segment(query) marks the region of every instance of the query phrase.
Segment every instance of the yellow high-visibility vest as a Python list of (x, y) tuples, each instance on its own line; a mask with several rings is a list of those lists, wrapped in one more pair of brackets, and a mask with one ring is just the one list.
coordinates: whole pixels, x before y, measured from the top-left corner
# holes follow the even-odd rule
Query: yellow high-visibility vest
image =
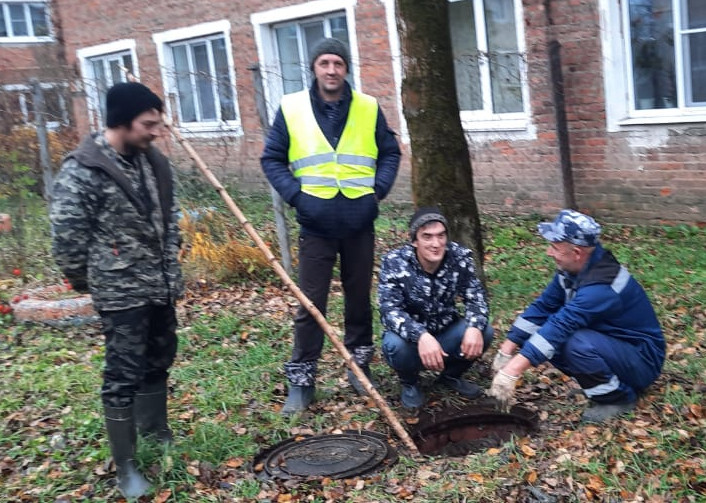
[(352, 200), (374, 192), (375, 171), (378, 150), (375, 139), (378, 105), (373, 97), (354, 91), (346, 123), (341, 137), (335, 149), (330, 145), (317, 122), (313, 111), (308, 89), (300, 92), (286, 95), (282, 98), (281, 107), (290, 137), (289, 161), (295, 177), (300, 180), (302, 192), (324, 199), (332, 199), (339, 191)]

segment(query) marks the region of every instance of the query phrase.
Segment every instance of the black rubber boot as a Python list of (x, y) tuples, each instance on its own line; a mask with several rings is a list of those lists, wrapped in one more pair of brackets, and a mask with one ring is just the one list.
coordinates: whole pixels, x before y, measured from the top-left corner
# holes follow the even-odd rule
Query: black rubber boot
[(150, 488), (150, 484), (137, 469), (134, 460), (136, 448), (136, 429), (133, 414), (133, 406), (119, 408), (104, 407), (104, 412), (109, 443), (114, 462), (116, 466), (117, 480), (117, 486), (121, 494), (128, 499), (138, 498), (146, 493)]
[(290, 384), (287, 398), (285, 404), (281, 410), (281, 414), (287, 416), (296, 414), (302, 412), (313, 402), (315, 389), (315, 386), (298, 386)]
[(143, 384), (136, 394), (134, 404), (135, 421), (138, 432), (143, 436), (152, 437), (163, 443), (169, 443), (173, 441), (173, 435), (168, 425), (167, 418), (167, 383), (165, 378), (165, 380), (147, 384)]

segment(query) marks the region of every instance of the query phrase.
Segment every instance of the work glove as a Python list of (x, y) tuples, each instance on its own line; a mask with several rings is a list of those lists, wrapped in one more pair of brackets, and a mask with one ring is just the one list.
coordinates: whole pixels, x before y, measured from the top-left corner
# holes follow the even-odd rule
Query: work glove
[(499, 370), (496, 374), (493, 380), (488, 394), (498, 400), (500, 407), (503, 412), (508, 412), (513, 400), (516, 385), (518, 377), (509, 375), (501, 370)]
[(508, 354), (501, 352), (503, 351), (498, 350), (493, 362), (492, 367), (493, 372), (497, 372), (504, 368), (507, 363), (512, 359), (513, 355)]

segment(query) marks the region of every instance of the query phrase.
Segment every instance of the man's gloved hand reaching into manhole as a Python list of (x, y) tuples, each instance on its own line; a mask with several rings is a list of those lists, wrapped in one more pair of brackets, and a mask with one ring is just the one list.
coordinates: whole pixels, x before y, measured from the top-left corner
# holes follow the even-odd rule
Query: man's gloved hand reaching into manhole
[(493, 380), (489, 391), (489, 395), (494, 397), (498, 400), (501, 411), (508, 413), (512, 404), (518, 377), (507, 374), (502, 370), (498, 370)]

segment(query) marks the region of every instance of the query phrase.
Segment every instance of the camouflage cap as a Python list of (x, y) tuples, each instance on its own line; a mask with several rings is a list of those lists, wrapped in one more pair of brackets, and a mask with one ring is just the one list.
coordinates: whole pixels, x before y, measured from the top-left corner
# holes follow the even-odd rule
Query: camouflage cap
[(592, 247), (597, 245), (599, 241), (598, 239), (601, 232), (601, 227), (592, 217), (576, 211), (567, 209), (561, 211), (553, 222), (543, 222), (538, 225), (538, 232), (547, 240), (551, 242), (560, 242), (565, 241), (580, 246)]

